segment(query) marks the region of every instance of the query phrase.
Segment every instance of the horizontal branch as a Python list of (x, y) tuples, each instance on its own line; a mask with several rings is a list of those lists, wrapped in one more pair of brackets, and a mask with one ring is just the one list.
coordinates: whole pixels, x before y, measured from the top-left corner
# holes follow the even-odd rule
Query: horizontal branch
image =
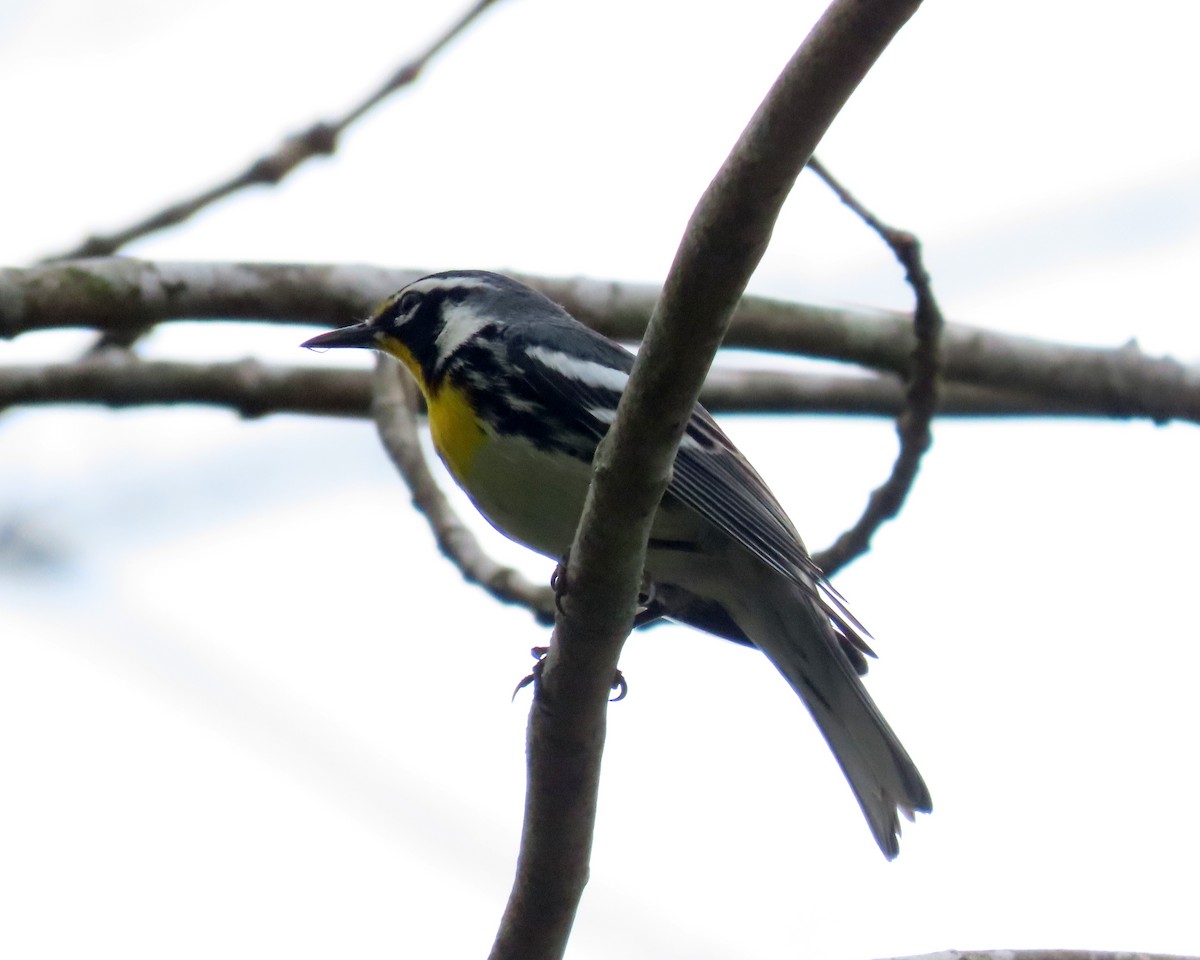
[[(0, 340), (31, 331), (68, 328), (117, 329), (173, 320), (241, 320), (330, 327), (367, 315), (377, 301), (426, 272), (347, 265), (299, 265), (148, 262), (115, 258), (38, 267), (0, 269)], [(1200, 422), (1200, 366), (1146, 355), (1133, 343), (1114, 349), (1087, 347), (997, 333), (962, 324), (947, 323), (941, 340), (943, 381), (988, 387), (1097, 415)], [(892, 312), (818, 306), (748, 296), (742, 299), (724, 345), (837, 360), (904, 375), (914, 343), (909, 316)], [(641, 337), (659, 291), (656, 287), (589, 280), (521, 277), (586, 323), (616, 339), (635, 341)]]
[[(78, 362), (40, 365), (0, 365), (0, 411), (6, 407), (87, 404), (118, 408), (179, 404), (203, 405), (228, 409), (246, 419), (282, 414), (367, 418), (371, 407), (371, 374), (365, 370), (277, 366), (253, 359), (207, 363), (141, 360), (119, 353), (91, 357)], [(701, 402), (712, 412), (734, 414), (807, 414), (894, 417), (904, 408), (903, 386), (892, 376), (847, 376), (777, 371), (718, 368), (711, 371), (701, 394)], [(944, 388), (936, 410), (940, 417), (1063, 417), (1108, 418), (1109, 413), (962, 385), (952, 385)]]
[[(1200, 423), (1200, 365), (1186, 365), (1170, 357), (1148, 357), (1133, 341), (1118, 348), (1089, 347), (995, 332), (965, 324), (948, 322), (941, 333), (941, 375), (945, 382), (967, 383), (1099, 411), (1110, 417), (1146, 418), (1162, 424), (1177, 419)], [(893, 311), (819, 306), (746, 295), (741, 301), (723, 345), (839, 361), (907, 376), (914, 342), (910, 316)], [(616, 340), (638, 340), (657, 292), (651, 287), (579, 279), (530, 281), (579, 319)]]
[(366, 316), (375, 303), (424, 273), (353, 265), (309, 265), (182, 262), (153, 262), (122, 258), (77, 261), (26, 268), (0, 268), (0, 340), (39, 330), (82, 328), (115, 333), (165, 321), (250, 321), (262, 323), (302, 324), (326, 327), (341, 325)]

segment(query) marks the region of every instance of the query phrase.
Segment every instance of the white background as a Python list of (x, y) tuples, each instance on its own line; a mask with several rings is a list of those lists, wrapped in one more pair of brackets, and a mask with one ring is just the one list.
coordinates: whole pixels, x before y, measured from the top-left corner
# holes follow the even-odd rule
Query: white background
[[(0, 748), (0, 954), (9, 957), (483, 956), (509, 891), (523, 798), (525, 698), (508, 699), (544, 632), (466, 585), (438, 554), (366, 423), (279, 417), (251, 424), (212, 410), (109, 411), (10, 410), (0, 428)], [(869, 684), (930, 783), (936, 811), (907, 830), (897, 862), (883, 862), (829, 753), (786, 685), (756, 654), (671, 626), (634, 637), (622, 658), (632, 695), (612, 711), (593, 872), (572, 945), (572, 957), (874, 957), (948, 948), (1059, 946), (1200, 953), (1196, 747), (1196, 428), (1069, 422), (942, 422), (909, 506), (837, 583), (880, 642)], [(737, 4), (510, 1), (500, 4), (411, 87), (349, 132), (335, 160), (312, 162), (278, 190), (258, 189), (126, 251), (146, 258), (364, 262), (410, 268), (475, 267), (660, 282), (694, 202), (820, 5), (749, 0)], [(952, 319), (1035, 336), (1111, 346), (1128, 341), (1193, 362), (1200, 350), (1195, 292), (1200, 239), (1200, 146), (1195, 8), (1182, 2), (952, 4), (930, 0), (884, 56), (822, 145), (821, 158), (885, 219), (920, 233), (943, 307)], [(7, 0), (0, 8), (0, 262), (22, 266), (232, 174), (287, 133), (345, 109), (460, 12), (460, 4)], [(896, 452), (885, 421), (741, 418), (726, 423), (817, 548), (853, 520)], [(808, 175), (793, 193), (752, 290), (795, 298), (905, 308), (909, 296), (886, 252)], [(209, 324), (164, 328), (145, 343), (148, 356), (342, 363), (295, 349), (307, 332)], [(0, 362), (72, 357), (90, 338), (78, 330), (0, 343)], [(541, 579), (550, 567), (481, 529), (493, 551)]]

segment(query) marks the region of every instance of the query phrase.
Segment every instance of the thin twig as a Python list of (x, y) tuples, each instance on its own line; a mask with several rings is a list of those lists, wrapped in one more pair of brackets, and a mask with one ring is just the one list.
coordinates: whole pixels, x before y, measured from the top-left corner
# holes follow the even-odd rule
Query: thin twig
[(535, 693), (527, 740), (528, 772), (525, 818), (515, 881), (491, 957), (537, 960), (562, 956), (588, 872), (609, 690), (622, 645), (632, 623), (650, 526), (670, 474), (675, 451), (705, 375), (746, 284), (765, 249), (781, 205), (826, 128), (888, 42), (919, 5), (917, 0), (835, 0), (786, 66), (699, 203), (686, 230), (618, 408), (616, 420), (596, 454), (592, 483), (570, 554), (569, 589)]
[(888, 226), (863, 205), (813, 156), (808, 165), (838, 196), (853, 211), (884, 240), (903, 267), (916, 299), (913, 321), (915, 344), (906, 392), (905, 408), (896, 421), (900, 448), (888, 479), (872, 492), (860, 518), (827, 549), (814, 555), (814, 561), (829, 576), (869, 550), (871, 539), (882, 524), (898, 515), (915, 481), (924, 454), (932, 444), (931, 424), (938, 404), (940, 360), (939, 346), (944, 321), (922, 261), (919, 241), (911, 233)]
[(459, 570), (467, 581), (479, 585), (500, 602), (522, 605), (532, 611), (540, 622), (549, 625), (554, 620), (554, 597), (549, 587), (534, 585), (518, 572), (491, 559), (455, 512), (428, 467), (419, 440), (417, 413), (417, 388), (394, 361), (381, 355), (377, 359), (373, 382), (372, 414), (383, 446), (408, 486), (416, 509), (426, 518), (442, 552)]
[[(150, 216), (114, 233), (90, 236), (79, 246), (62, 254), (50, 257), (46, 261), (61, 261), (112, 255), (132, 241), (182, 223), (203, 209), (249, 187), (277, 185), (308, 160), (320, 156), (332, 156), (336, 151), (339, 139), (348, 127), (391, 94), (415, 82), (429, 62), (496, 0), (479, 0), (415, 58), (399, 68), (379, 87), (339, 119), (317, 122), (301, 133), (288, 136), (270, 152), (251, 163), (243, 172), (196, 195), (172, 204)], [(94, 353), (110, 348), (129, 349), (149, 327), (127, 327), (118, 333), (104, 333), (88, 350)]]
[[(371, 373), (362, 370), (268, 364), (253, 358), (211, 363), (140, 359), (130, 354), (111, 353), (74, 362), (31, 365), (0, 365), (0, 410), (13, 406), (44, 406), (64, 404), (91, 404), (117, 408), (180, 404), (194, 404), (227, 409), (246, 419), (285, 414), (365, 418), (371, 416)], [(894, 376), (844, 376), (720, 367), (711, 371), (699, 399), (713, 413), (744, 414), (797, 414), (896, 417), (905, 407), (902, 385)], [(1048, 417), (1111, 418), (1107, 411), (951, 383), (939, 391), (938, 417)]]
[(91, 236), (72, 250), (45, 258), (46, 262), (109, 256), (134, 240), (183, 222), (204, 208), (239, 191), (255, 185), (277, 185), (303, 163), (311, 158), (334, 154), (340, 136), (350, 125), (391, 94), (416, 81), (427, 64), (497, 0), (479, 0), (417, 56), (393, 72), (385, 82), (338, 119), (317, 122), (301, 133), (289, 136), (269, 152), (253, 162), (241, 173), (211, 187), (194, 196), (175, 203), (142, 220), (109, 234)]

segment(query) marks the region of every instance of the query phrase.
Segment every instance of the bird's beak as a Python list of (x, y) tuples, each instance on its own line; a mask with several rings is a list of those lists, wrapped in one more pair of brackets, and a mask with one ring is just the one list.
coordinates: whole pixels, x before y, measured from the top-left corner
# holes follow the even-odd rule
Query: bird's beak
[(301, 347), (310, 349), (347, 347), (368, 348), (376, 346), (376, 329), (367, 323), (363, 322), (324, 333), (316, 336), (302, 343)]

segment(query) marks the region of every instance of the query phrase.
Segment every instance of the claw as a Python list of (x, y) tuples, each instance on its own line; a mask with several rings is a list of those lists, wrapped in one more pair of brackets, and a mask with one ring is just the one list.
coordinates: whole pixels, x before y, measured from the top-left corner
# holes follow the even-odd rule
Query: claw
[[(522, 679), (514, 689), (512, 696), (513, 702), (521, 690), (537, 682), (540, 678), (544, 665), (545, 659), (549, 651), (549, 647), (534, 646), (531, 650), (531, 654), (537, 661), (529, 674)], [(628, 684), (619, 668), (615, 673), (609, 689), (617, 692), (616, 696), (610, 698), (610, 702), (618, 702), (624, 699), (628, 693)]]
[(562, 557), (557, 565), (550, 579), (550, 584), (554, 593), (555, 606), (558, 613), (566, 615), (562, 605), (562, 598), (569, 592), (568, 577), (568, 570), (569, 552)]
[(544, 661), (550, 647), (544, 647), (536, 646), (531, 649), (531, 656), (535, 657), (536, 662), (531, 672), (520, 681), (514, 689), (511, 700), (515, 701), (516, 695), (523, 689), (539, 679), (544, 665)]

